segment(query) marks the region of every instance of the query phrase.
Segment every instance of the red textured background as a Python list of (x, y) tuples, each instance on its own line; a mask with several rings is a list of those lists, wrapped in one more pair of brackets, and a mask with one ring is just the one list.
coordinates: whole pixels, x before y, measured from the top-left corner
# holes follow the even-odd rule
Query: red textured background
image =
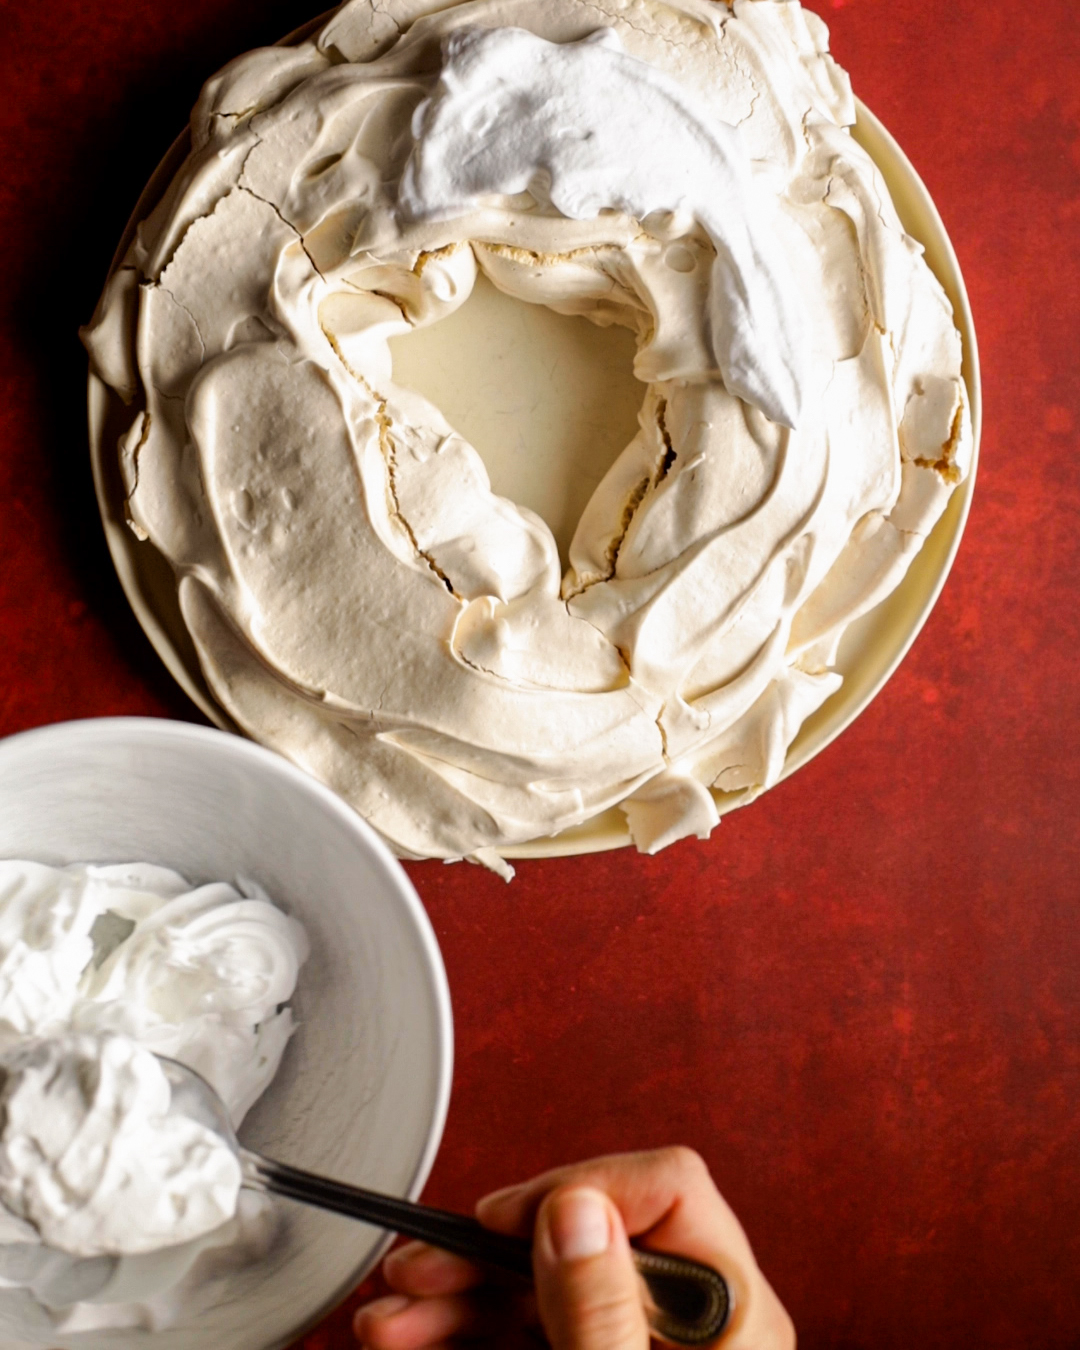
[[(1078, 876), (1077, 428), (1080, 423), (1080, 47), (1075, 6), (1065, 0), (818, 0), (857, 91), (900, 140), (936, 198), (967, 277), (984, 362), (985, 426), (979, 482), (966, 538), (941, 602), (901, 670), (860, 721), (807, 769), (700, 842), (683, 843), (653, 860), (628, 853), (522, 865), (512, 888), (475, 868), (422, 864), (409, 868), (443, 945), (456, 1011), (457, 1069), (448, 1129), (426, 1196), (450, 1207), (551, 1164), (605, 1150), (687, 1141), (706, 1154), (810, 1350), (1080, 1347), (1080, 918)], [(59, 719), (119, 713), (194, 717), (130, 616), (102, 543), (88, 472), (78, 323), (87, 319), (131, 203), (185, 117), (203, 78), (237, 51), (275, 39), (316, 12), (299, 0), (38, 0), (0, 4), (0, 734)], [(303, 1340), (305, 1350), (345, 1350), (345, 1312)]]

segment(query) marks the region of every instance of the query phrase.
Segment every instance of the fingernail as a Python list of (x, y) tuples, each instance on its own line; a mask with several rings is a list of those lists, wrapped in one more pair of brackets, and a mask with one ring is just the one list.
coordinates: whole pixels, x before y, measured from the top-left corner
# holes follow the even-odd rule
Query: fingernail
[(404, 1295), (392, 1294), (377, 1299), (363, 1306), (358, 1312), (369, 1318), (381, 1319), (391, 1317), (403, 1311), (410, 1306), (412, 1300)]
[(549, 1225), (553, 1249), (560, 1260), (573, 1261), (596, 1256), (607, 1250), (610, 1242), (610, 1222), (606, 1202), (599, 1192), (585, 1188), (567, 1192), (554, 1198), (551, 1206)]
[(383, 1259), (383, 1271), (392, 1270), (403, 1264), (409, 1264), (426, 1254), (431, 1249), (416, 1243), (410, 1243), (405, 1246), (395, 1248)]

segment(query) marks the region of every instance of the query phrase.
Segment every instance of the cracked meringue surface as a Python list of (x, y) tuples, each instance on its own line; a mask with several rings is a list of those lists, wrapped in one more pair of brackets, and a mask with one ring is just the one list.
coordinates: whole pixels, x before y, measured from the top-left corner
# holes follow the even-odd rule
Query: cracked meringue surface
[[(341, 792), (402, 855), (474, 858), (505, 870), (498, 850), (574, 826), (618, 803), (639, 848), (652, 851), (718, 823), (712, 788), (752, 794), (774, 783), (799, 726), (842, 682), (832, 665), (845, 628), (894, 589), (971, 463), (972, 433), (950, 303), (898, 219), (878, 170), (847, 132), (855, 113), (847, 78), (828, 55), (825, 25), (793, 0), (466, 0), (351, 0), (304, 43), (241, 56), (208, 82), (192, 117), (192, 152), (111, 279), (85, 338), (95, 371), (131, 409), (119, 452), (131, 527), (173, 564), (181, 609), (213, 695), (241, 727)], [(602, 480), (579, 521), (564, 575), (551, 531), (539, 517), (492, 492), (481, 457), (425, 398), (393, 383), (389, 339), (441, 319), (465, 302), (480, 271), (509, 296), (633, 331), (643, 398), (639, 431)]]

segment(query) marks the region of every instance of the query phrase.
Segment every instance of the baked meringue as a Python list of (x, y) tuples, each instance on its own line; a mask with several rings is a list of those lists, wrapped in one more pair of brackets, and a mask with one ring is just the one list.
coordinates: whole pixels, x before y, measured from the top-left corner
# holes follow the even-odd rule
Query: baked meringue
[[(620, 804), (637, 847), (650, 852), (718, 823), (714, 789), (753, 794), (775, 783), (797, 729), (842, 683), (833, 661), (844, 629), (896, 586), (972, 461), (972, 435), (958, 337), (947, 298), (897, 217), (878, 169), (848, 134), (855, 112), (847, 77), (828, 54), (825, 24), (793, 0), (560, 0), (350, 1), (305, 42), (242, 56), (209, 81), (192, 116), (192, 152), (111, 278), (85, 339), (95, 371), (131, 408), (119, 453), (131, 526), (173, 564), (181, 609), (212, 694), (241, 728), (312, 772), (347, 799), (403, 856), (471, 857), (506, 871), (500, 850), (561, 831)], [(482, 458), (427, 399), (394, 383), (389, 339), (443, 318), (466, 301), (479, 271), (507, 294), (636, 334), (641, 428), (599, 485), (577, 525), (564, 575), (550, 529), (533, 513), (492, 492)]]

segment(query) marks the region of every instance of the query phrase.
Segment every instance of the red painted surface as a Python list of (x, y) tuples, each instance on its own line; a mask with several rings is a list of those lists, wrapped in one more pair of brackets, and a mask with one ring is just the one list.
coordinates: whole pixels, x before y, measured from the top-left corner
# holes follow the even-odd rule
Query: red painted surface
[[(422, 864), (409, 868), (442, 941), (455, 1003), (458, 1059), (452, 1108), (427, 1198), (452, 1207), (549, 1164), (597, 1152), (681, 1140), (700, 1148), (741, 1216), (808, 1350), (1059, 1350), (1080, 1345), (1080, 696), (1077, 587), (1080, 397), (1080, 30), (1067, 0), (1020, 6), (981, 0), (821, 0), (837, 53), (861, 95), (902, 143), (938, 202), (968, 281), (983, 356), (986, 421), (979, 483), (967, 536), (940, 604), (899, 673), (854, 727), (807, 769), (715, 832), (649, 860), (629, 852), (523, 865), (512, 888), (475, 868)], [(5, 0), (0, 9), (0, 289), (0, 733), (68, 717), (126, 713), (193, 717), (128, 612), (99, 533), (87, 464), (78, 324), (88, 316), (131, 203), (186, 115), (202, 78), (239, 50), (278, 38), (313, 12), (297, 0), (200, 0), (151, 5), (134, 0)], [(303, 1342), (305, 1350), (345, 1350), (347, 1318), (342, 1313)]]

